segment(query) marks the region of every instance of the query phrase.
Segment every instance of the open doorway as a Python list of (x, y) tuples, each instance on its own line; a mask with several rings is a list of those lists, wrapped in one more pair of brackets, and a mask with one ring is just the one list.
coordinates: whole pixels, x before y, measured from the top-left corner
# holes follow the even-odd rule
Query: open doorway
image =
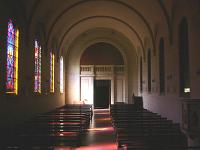
[(111, 98), (111, 81), (109, 80), (94, 80), (94, 107), (95, 109), (100, 108), (100, 109), (109, 108), (109, 106)]

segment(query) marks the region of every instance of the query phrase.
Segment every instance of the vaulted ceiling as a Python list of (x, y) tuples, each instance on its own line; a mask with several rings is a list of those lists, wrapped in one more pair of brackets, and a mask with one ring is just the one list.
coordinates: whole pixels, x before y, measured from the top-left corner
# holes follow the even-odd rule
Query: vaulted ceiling
[(89, 30), (99, 28), (105, 28), (118, 32), (122, 34), (134, 44), (135, 49), (144, 51), (147, 47), (155, 49), (155, 41), (160, 30), (170, 41), (171, 33), (171, 20), (173, 16), (174, 9), (176, 8), (177, 2), (179, 0), (19, 0), (11, 2), (17, 4), (13, 5), (18, 11), (19, 15), (24, 18), (26, 26), (27, 32), (36, 34), (34, 36), (39, 34), (43, 39), (46, 44), (46, 47), (51, 48), (57, 49), (62, 49), (66, 46), (66, 42), (69, 46), (79, 35), (83, 34)]

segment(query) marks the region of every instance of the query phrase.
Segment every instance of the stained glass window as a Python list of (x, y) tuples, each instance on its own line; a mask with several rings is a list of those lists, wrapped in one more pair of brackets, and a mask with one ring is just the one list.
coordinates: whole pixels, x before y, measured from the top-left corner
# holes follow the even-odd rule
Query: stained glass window
[(15, 28), (13, 23), (12, 20), (9, 20), (8, 23), (7, 43), (7, 57), (6, 74), (6, 93), (12, 93), (17, 95), (18, 93), (18, 53), (19, 41), (18, 43), (19, 37), (19, 30)]
[(60, 62), (60, 93), (63, 93), (64, 89), (63, 88), (63, 57), (61, 55)]
[(50, 92), (52, 92), (53, 94), (54, 90), (54, 57), (55, 57), (53, 53), (51, 51), (50, 56)]
[(34, 92), (41, 93), (41, 47), (38, 42), (36, 39), (34, 45), (35, 43), (35, 65), (34, 80)]

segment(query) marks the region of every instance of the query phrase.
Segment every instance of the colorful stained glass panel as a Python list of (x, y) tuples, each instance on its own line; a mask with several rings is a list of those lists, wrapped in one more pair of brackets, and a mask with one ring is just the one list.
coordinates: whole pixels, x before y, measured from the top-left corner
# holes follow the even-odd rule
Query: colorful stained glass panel
[(37, 40), (35, 40), (35, 66), (34, 81), (34, 92), (41, 93), (41, 46), (39, 46), (39, 44)]
[(18, 49), (19, 41), (18, 43), (19, 37), (19, 30), (14, 28), (14, 26), (12, 20), (9, 20), (8, 23), (7, 43), (7, 55), (6, 72), (6, 93), (12, 93), (17, 95), (18, 93)]

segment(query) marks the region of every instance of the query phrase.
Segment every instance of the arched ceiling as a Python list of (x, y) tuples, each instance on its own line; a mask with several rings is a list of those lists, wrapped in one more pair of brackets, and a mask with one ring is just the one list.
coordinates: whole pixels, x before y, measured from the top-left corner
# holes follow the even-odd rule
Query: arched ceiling
[[(80, 60), (80, 65), (124, 65), (124, 62), (123, 57), (118, 49), (112, 45), (107, 43), (101, 42), (94, 44), (89, 46), (83, 53)], [(105, 61), (102, 61), (103, 60)]]
[[(52, 43), (56, 43), (57, 49), (61, 49), (66, 42), (76, 38), (81, 34), (93, 28), (107, 28), (115, 30), (121, 33), (129, 39), (133, 43), (135, 47), (140, 47), (139, 49), (143, 50), (143, 51), (149, 47), (155, 51), (155, 45), (156, 33), (159, 27), (165, 28), (165, 36), (170, 37), (170, 16), (170, 7), (172, 7), (172, 0), (168, 0), (165, 2), (162, 0), (66, 0), (20, 0), (20, 5), (24, 7), (19, 7), (19, 9), (23, 8), (26, 14), (27, 18), (27, 30), (30, 32), (37, 32), (38, 24), (42, 24), (44, 31), (43, 31), (48, 48), (53, 47)], [(149, 38), (149, 45), (145, 45), (145, 40)]]

